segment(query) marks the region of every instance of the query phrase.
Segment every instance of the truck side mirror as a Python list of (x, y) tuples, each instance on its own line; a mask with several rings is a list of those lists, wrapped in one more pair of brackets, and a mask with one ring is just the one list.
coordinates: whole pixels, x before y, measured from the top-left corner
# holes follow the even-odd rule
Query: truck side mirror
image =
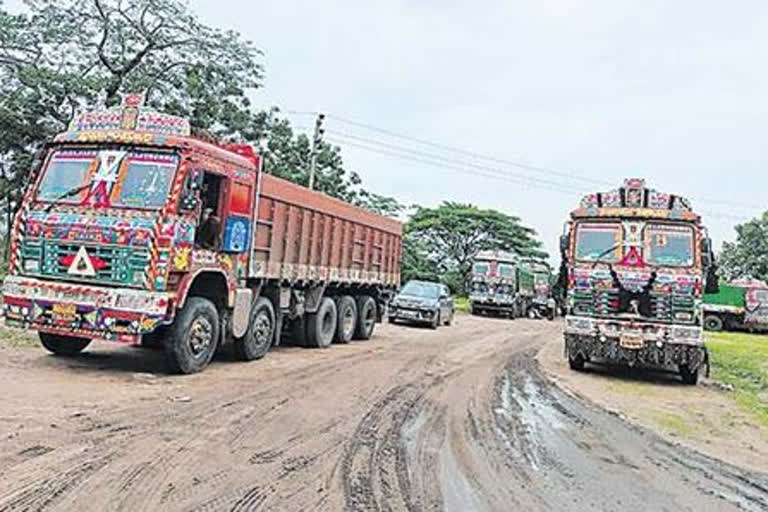
[(199, 192), (202, 187), (203, 177), (203, 173), (199, 170), (193, 170), (187, 175), (180, 200), (179, 209), (186, 212), (194, 211), (197, 207)]
[(712, 248), (711, 240), (709, 238), (705, 238), (701, 240), (701, 255), (702, 265), (705, 267), (710, 267), (713, 265)]
[(570, 235), (564, 234), (560, 236), (560, 249), (561, 253), (565, 254), (568, 250), (570, 245), (570, 241), (569, 236)]

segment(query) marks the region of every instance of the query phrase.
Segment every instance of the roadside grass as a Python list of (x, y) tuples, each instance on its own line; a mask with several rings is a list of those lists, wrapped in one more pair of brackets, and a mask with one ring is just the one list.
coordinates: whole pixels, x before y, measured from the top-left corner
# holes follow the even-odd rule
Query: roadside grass
[(15, 348), (22, 348), (37, 347), (39, 343), (35, 333), (18, 329), (13, 329), (0, 325), (0, 345), (3, 346)]
[(712, 368), (712, 377), (716, 380), (734, 386), (734, 397), (739, 405), (751, 412), (763, 425), (768, 426), (768, 336), (761, 336), (742, 333), (708, 333), (706, 342), (710, 352)]
[(670, 412), (660, 412), (655, 415), (656, 423), (666, 430), (678, 436), (689, 437), (695, 434), (695, 430), (688, 421), (681, 416)]
[(454, 305), (455, 311), (463, 313), (470, 313), (470, 303), (468, 297), (454, 297)]

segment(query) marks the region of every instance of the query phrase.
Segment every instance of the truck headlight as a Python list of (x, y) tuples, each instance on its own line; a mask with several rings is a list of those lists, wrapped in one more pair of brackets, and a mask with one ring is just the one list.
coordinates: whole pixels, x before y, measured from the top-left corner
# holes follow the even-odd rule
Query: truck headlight
[(25, 259), (23, 262), (23, 268), (25, 272), (33, 273), (37, 273), (39, 270), (39, 261), (35, 259)]

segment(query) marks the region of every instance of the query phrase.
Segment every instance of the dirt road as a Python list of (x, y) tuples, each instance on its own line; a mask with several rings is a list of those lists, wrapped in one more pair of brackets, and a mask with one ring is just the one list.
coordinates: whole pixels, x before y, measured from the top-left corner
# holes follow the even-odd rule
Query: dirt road
[(138, 349), (97, 346), (88, 354), (73, 360), (59, 360), (36, 350), (0, 350), (0, 511), (33, 510), (526, 510), (768, 510), (768, 476), (750, 473), (671, 445), (551, 386), (533, 361), (538, 347), (560, 333), (558, 323), (459, 318), (453, 327), (434, 330), (382, 325), (374, 340), (320, 351), (281, 347), (263, 361), (247, 364), (229, 361), (225, 355), (203, 374), (177, 378), (162, 374), (162, 355)]

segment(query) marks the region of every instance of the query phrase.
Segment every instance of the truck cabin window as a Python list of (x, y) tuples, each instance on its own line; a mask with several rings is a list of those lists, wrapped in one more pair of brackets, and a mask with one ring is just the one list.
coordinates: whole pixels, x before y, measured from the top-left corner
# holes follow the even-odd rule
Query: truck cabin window
[(593, 224), (581, 224), (577, 226), (576, 233), (576, 259), (580, 261), (594, 262), (598, 261), (611, 263), (618, 262), (621, 257), (621, 251), (622, 229), (620, 225), (616, 223), (595, 223)]
[(87, 198), (90, 191), (102, 181), (106, 184), (103, 190), (108, 205), (113, 207), (147, 209), (159, 209), (166, 201), (172, 179), (178, 166), (178, 157), (170, 153), (150, 152), (131, 150), (109, 152), (118, 159), (108, 164), (106, 152), (93, 150), (80, 150), (60, 149), (53, 153), (46, 167), (36, 195), (37, 200), (67, 204), (80, 204)]
[(490, 267), (488, 263), (475, 263), (473, 269), (473, 273), (477, 275), (486, 275), (489, 273)]
[(498, 268), (499, 276), (504, 277), (512, 277), (514, 274), (514, 266), (509, 264), (499, 264)]
[(694, 238), (693, 231), (690, 226), (659, 224), (649, 224), (645, 229), (644, 235), (645, 249), (645, 261), (652, 265), (679, 267), (688, 267), (694, 264)]
[(202, 249), (217, 250), (221, 247), (222, 228), (221, 217), (221, 204), (223, 177), (214, 173), (205, 172), (201, 190), (201, 206), (200, 217), (196, 237), (196, 245)]

